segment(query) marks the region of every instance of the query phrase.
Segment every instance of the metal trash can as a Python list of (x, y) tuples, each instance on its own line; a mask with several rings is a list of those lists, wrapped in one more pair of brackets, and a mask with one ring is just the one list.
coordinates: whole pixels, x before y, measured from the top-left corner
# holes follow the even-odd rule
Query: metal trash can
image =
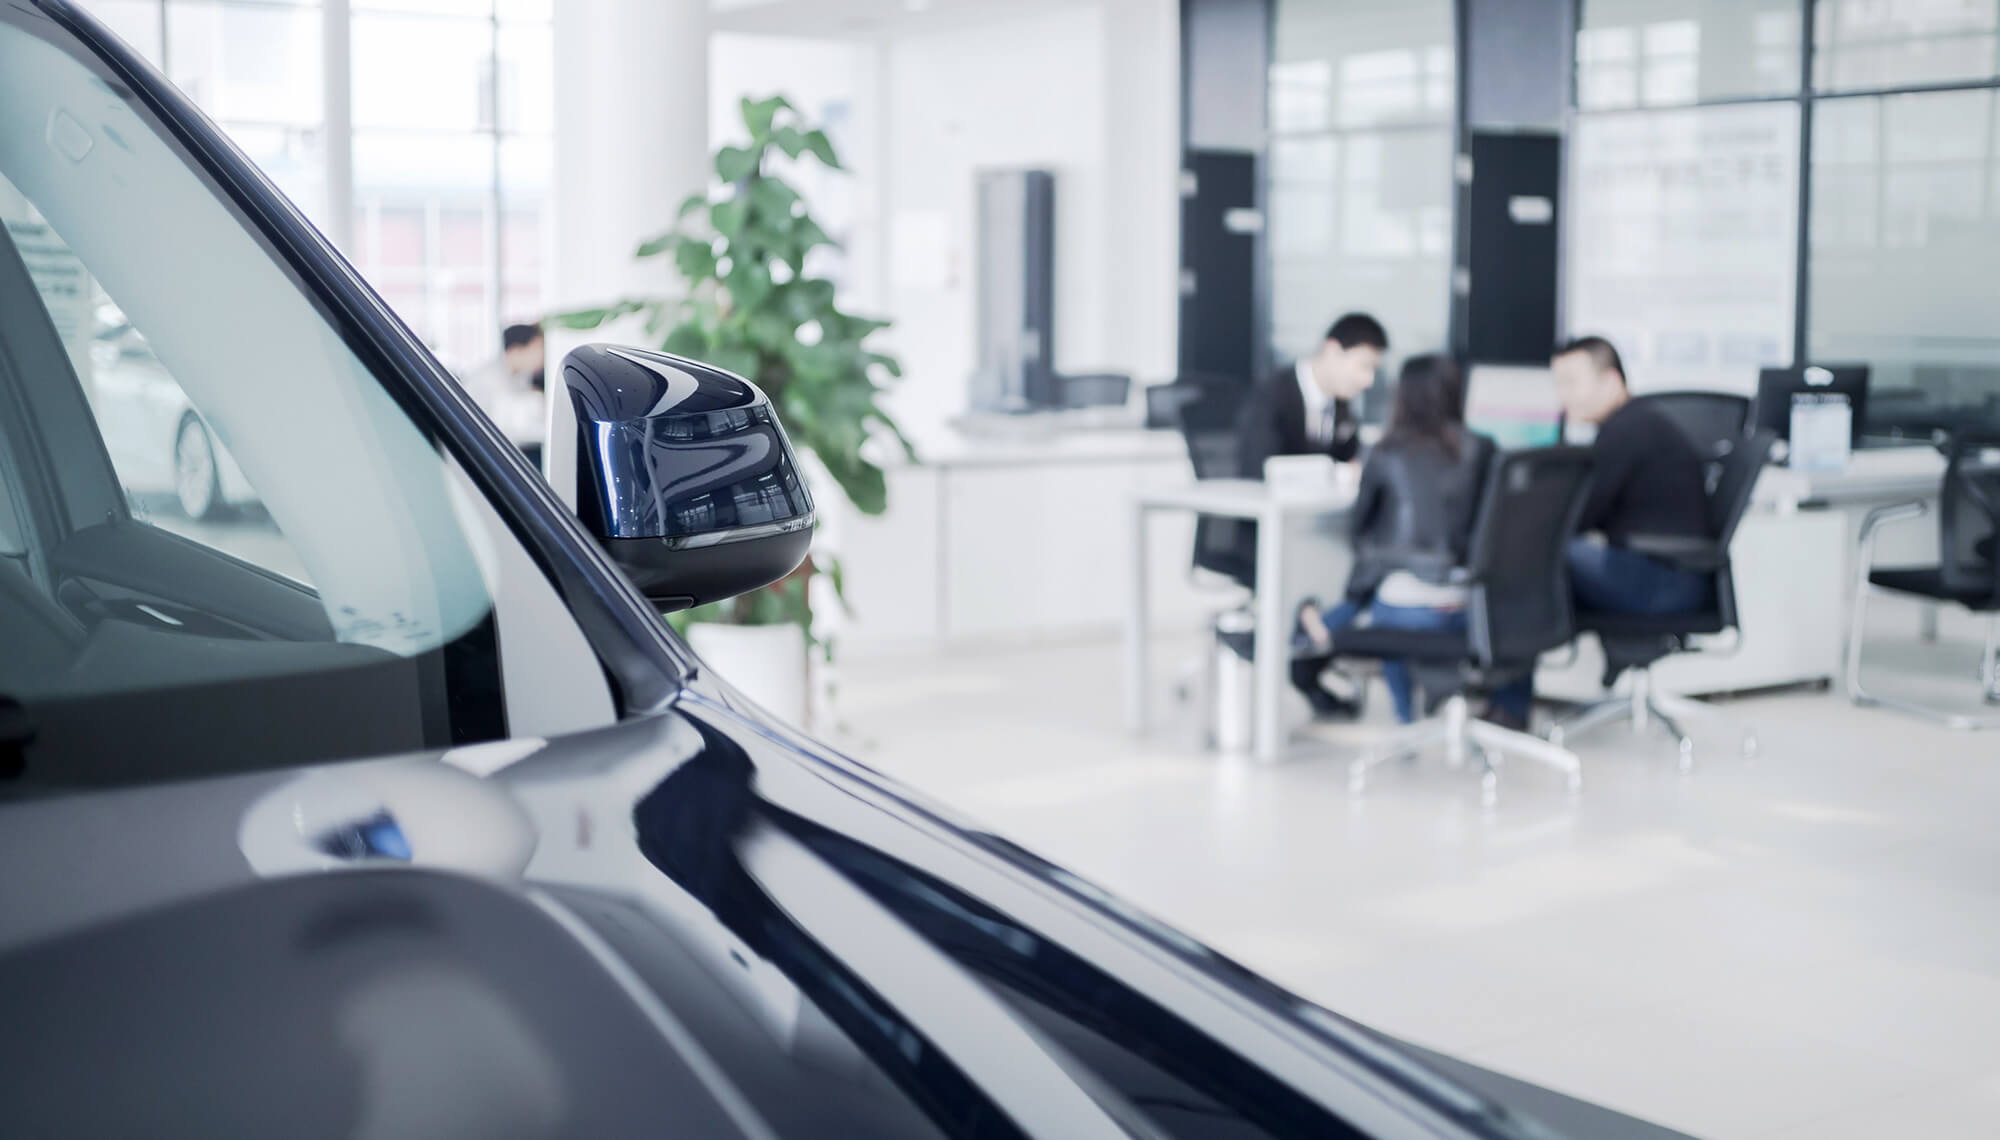
[(1255, 625), (1254, 616), (1240, 610), (1217, 615), (1210, 652), (1209, 717), (1207, 738), (1216, 751), (1226, 754), (1248, 754), (1253, 745), (1255, 671), (1251, 657)]

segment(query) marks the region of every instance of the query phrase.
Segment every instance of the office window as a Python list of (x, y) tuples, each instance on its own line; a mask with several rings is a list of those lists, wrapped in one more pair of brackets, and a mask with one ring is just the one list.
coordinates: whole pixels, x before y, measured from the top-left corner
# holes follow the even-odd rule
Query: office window
[(1814, 360), (1865, 362), (1873, 366), (1870, 419), (1875, 430), (1920, 434), (1959, 422), (2000, 420), (2000, 280), (1992, 269), (2000, 259), (2000, 112), (1993, 89), (1818, 100), (1814, 107), (1813, 200), (1810, 252), (1808, 343)]
[(1571, 139), (1565, 277), (1566, 327), (1572, 335), (1592, 333), (1610, 337), (1624, 356), (1636, 390), (1690, 387), (1752, 392), (1759, 366), (1790, 361), (1794, 326), (1799, 109), (1789, 102), (1578, 116)]
[(2000, 74), (2000, 4), (1992, 0), (1817, 0), (1814, 16), (1814, 86), (1817, 91), (1849, 91), (1985, 80)]
[[(336, 237), (359, 269), (448, 366), (464, 370), (497, 355), (500, 325), (536, 318), (547, 306), (545, 216), (553, 113), (552, 0), (352, 0), (347, 57), (331, 59), (323, 6), (315, 0), (84, 0), (85, 6), (141, 51), (208, 112), (315, 224)], [(350, 138), (328, 138), (325, 76), (348, 73)], [(335, 194), (329, 184), (329, 146), (342, 147), (354, 180)], [(353, 204), (349, 219), (327, 217), (328, 203), (342, 198)]]
[(1800, 76), (1800, 5), (1798, 0), (1583, 0), (1576, 46), (1576, 101), (1582, 110), (1676, 106), (1726, 99), (1785, 95), (1798, 91)]
[(1395, 356), (1438, 348), (1446, 342), (1449, 305), (1455, 59), (1451, 0), (1359, 0), (1333, 5), (1307, 0), (1277, 0), (1269, 89), (1269, 230), (1273, 356), (1281, 360), (1315, 348), (1331, 318), (1353, 308), (1371, 311), (1388, 327)]

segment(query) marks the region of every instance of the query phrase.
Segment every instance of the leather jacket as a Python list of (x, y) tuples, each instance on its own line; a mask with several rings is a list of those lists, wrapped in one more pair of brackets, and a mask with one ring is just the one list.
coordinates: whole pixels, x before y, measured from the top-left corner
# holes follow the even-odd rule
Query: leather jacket
[(1437, 442), (1386, 437), (1371, 451), (1365, 463), (1350, 521), (1354, 560), (1347, 590), (1350, 599), (1370, 598), (1389, 573), (1402, 569), (1429, 583), (1447, 584), (1454, 569), (1464, 564), (1487, 473), (1497, 449), (1490, 438), (1467, 431), (1454, 459)]

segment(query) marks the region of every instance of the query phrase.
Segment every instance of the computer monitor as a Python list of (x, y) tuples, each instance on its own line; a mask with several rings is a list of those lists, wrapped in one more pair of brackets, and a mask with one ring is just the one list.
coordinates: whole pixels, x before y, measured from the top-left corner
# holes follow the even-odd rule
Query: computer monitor
[(1760, 372), (1752, 422), (1757, 429), (1771, 430), (1779, 439), (1790, 440), (1792, 406), (1798, 397), (1825, 399), (1841, 397), (1848, 402), (1851, 418), (1851, 446), (1859, 446), (1864, 426), (1870, 369), (1866, 364), (1828, 364), (1780, 368), (1762, 368)]
[(1467, 426), (1474, 431), (1490, 436), (1503, 450), (1517, 450), (1556, 445), (1562, 438), (1562, 410), (1549, 367), (1476, 364), (1469, 368), (1465, 406)]

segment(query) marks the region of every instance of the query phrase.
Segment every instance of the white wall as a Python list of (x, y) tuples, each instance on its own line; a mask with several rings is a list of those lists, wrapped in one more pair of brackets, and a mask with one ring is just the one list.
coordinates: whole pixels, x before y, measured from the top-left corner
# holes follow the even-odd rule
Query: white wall
[(1060, 370), (1129, 370), (1143, 379), (1167, 379), (1174, 369), (1178, 224), (1178, 13), (1171, 0), (1108, 0), (940, 33), (908, 32), (883, 40), (887, 307), (897, 324), (890, 337), (911, 376), (895, 405), (921, 436), (963, 410), (976, 341), (974, 279), (975, 173), (989, 168), (1036, 167), (1054, 170), (1058, 184), (1054, 361)]

